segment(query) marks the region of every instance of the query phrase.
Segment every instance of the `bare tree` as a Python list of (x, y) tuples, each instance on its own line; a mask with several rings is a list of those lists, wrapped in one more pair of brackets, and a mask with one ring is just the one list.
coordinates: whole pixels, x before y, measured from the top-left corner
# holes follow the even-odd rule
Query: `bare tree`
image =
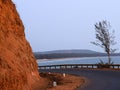
[(112, 63), (111, 62), (111, 57), (110, 59), (111, 53), (113, 53), (117, 50), (115, 49), (114, 49), (111, 47), (117, 43), (114, 41), (115, 37), (114, 35), (114, 31), (113, 29), (110, 33), (111, 27), (111, 26), (109, 22), (105, 21), (100, 21), (102, 22), (99, 22), (95, 24), (96, 36), (96, 41), (95, 42), (91, 42), (91, 43), (104, 49), (105, 53), (106, 52), (108, 56), (108, 64)]

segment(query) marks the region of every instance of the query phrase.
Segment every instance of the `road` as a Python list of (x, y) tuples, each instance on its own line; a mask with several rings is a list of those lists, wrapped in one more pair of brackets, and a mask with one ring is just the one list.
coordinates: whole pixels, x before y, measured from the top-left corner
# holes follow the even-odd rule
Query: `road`
[(120, 90), (120, 71), (106, 70), (89, 70), (83, 69), (85, 70), (81, 69), (66, 69), (58, 70), (60, 69), (55, 70), (55, 69), (53, 70), (40, 70), (40, 72), (52, 72), (63, 73), (72, 74), (80, 76), (84, 76), (85, 77), (89, 80), (89, 83), (85, 85), (83, 85), (82, 89), (81, 87), (76, 90)]

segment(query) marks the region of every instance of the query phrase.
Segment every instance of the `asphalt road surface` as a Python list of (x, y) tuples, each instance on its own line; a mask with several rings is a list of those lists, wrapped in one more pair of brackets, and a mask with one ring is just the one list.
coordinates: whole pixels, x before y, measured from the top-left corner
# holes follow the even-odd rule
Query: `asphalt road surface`
[(58, 70), (52, 69), (54, 70), (38, 70), (41, 72), (51, 72), (64, 73), (71, 74), (75, 75), (82, 76), (86, 77), (88, 79), (89, 83), (86, 84), (81, 87), (80, 87), (76, 90), (120, 90), (120, 71), (110, 70), (89, 70), (83, 69), (85, 70), (81, 69), (61, 69), (63, 70), (56, 69)]

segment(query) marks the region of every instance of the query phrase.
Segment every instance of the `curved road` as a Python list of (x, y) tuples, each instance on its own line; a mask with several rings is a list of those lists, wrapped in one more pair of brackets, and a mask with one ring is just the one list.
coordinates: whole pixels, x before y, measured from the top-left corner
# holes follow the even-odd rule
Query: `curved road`
[(58, 70), (60, 69), (55, 70), (51, 69), (53, 70), (40, 70), (40, 72), (52, 72), (63, 73), (72, 74), (80, 76), (83, 76), (87, 78), (90, 82), (89, 84), (83, 85), (83, 87), (81, 88), (76, 89), (78, 90), (120, 90), (120, 71), (104, 70), (89, 70), (83, 69), (85, 70), (77, 69), (68, 69)]

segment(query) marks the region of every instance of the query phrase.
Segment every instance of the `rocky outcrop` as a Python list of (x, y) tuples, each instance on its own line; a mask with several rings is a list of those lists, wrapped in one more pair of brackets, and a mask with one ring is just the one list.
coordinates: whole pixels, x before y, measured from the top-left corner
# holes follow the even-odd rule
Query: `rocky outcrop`
[(25, 40), (24, 27), (20, 18), (16, 10), (16, 8), (14, 4), (13, 4), (11, 0), (0, 0), (0, 90), (33, 90), (34, 85), (38, 80), (39, 82), (39, 75), (37, 69), (38, 68), (30, 46), (26, 39)]

